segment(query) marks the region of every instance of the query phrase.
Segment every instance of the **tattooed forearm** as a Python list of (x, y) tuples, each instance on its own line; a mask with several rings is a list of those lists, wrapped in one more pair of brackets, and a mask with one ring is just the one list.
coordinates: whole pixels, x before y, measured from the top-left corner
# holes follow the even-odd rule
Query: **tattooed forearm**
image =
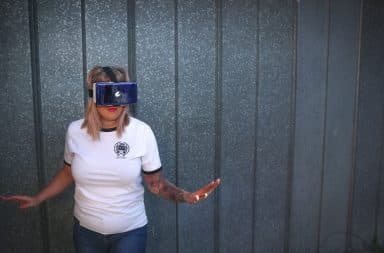
[(146, 182), (149, 189), (152, 193), (157, 194), (166, 199), (173, 200), (171, 201), (178, 202), (185, 202), (184, 195), (185, 191), (177, 187), (162, 177), (160, 173), (156, 173), (152, 175), (145, 175), (144, 177)]

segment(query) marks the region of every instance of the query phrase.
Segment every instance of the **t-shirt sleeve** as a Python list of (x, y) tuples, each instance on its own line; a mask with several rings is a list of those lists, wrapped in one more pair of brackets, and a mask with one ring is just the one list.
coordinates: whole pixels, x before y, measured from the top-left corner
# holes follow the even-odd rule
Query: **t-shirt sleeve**
[(64, 163), (68, 165), (70, 165), (72, 164), (72, 160), (74, 155), (73, 150), (73, 146), (70, 131), (68, 128), (66, 135), (64, 151)]
[(142, 159), (142, 169), (144, 173), (149, 173), (161, 169), (161, 163), (156, 139), (153, 132), (150, 127), (146, 127), (144, 133), (145, 150), (144, 154), (141, 159)]

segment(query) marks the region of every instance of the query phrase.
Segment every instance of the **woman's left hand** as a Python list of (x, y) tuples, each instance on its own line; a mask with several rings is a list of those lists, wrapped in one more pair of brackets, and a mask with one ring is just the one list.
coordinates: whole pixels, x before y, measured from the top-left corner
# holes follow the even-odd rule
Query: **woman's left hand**
[(211, 192), (212, 192), (218, 187), (220, 183), (220, 179), (217, 179), (211, 182), (194, 192), (185, 192), (183, 193), (183, 197), (185, 202), (191, 204), (195, 204), (207, 198)]

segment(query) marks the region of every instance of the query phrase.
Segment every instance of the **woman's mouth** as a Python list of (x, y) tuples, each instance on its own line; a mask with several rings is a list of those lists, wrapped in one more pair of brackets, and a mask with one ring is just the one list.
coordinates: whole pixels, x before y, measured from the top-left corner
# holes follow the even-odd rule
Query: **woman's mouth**
[(112, 113), (117, 111), (117, 107), (109, 107), (107, 110)]

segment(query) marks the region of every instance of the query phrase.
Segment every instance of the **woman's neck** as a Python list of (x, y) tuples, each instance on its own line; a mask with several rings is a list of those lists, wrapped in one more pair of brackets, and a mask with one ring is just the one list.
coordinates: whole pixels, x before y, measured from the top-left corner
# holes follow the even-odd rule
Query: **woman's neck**
[(117, 122), (115, 121), (102, 121), (101, 124), (102, 122), (102, 127), (103, 129), (107, 129), (116, 128), (117, 126)]

